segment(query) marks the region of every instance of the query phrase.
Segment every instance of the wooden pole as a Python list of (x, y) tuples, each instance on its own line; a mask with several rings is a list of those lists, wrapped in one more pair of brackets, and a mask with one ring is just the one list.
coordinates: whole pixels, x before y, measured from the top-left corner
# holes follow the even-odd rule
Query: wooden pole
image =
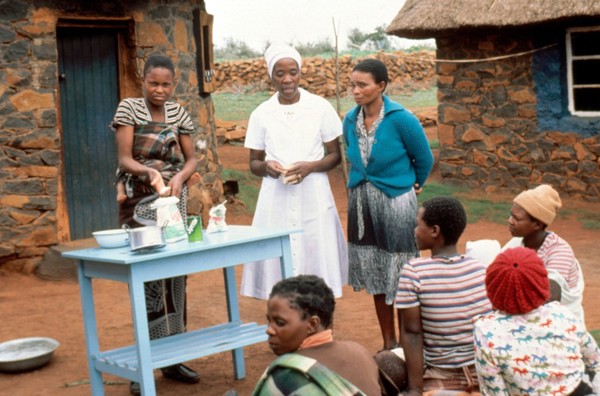
[[(340, 103), (339, 80), (338, 45), (338, 37), (334, 18), (332, 18), (333, 27), (335, 40), (335, 85), (336, 107), (337, 112), (339, 117), (341, 118), (341, 105)], [(343, 137), (339, 141), (341, 154), (343, 170), (343, 175), (346, 188), (347, 188), (348, 176), (347, 161), (346, 156), (346, 152)]]

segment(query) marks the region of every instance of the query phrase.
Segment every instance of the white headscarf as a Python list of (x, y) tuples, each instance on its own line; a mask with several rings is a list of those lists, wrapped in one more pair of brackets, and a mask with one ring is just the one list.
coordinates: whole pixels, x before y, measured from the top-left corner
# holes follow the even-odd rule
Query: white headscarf
[(290, 58), (294, 59), (297, 63), (299, 68), (302, 65), (301, 56), (297, 50), (290, 46), (285, 44), (272, 44), (265, 50), (264, 57), (267, 65), (269, 77), (272, 77), (272, 72), (275, 65), (278, 61), (284, 58)]

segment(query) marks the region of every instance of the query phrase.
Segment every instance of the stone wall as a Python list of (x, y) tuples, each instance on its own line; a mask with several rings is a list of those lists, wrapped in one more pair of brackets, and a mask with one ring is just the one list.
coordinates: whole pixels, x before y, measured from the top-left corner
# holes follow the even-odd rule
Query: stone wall
[(220, 201), (222, 195), (221, 170), (217, 155), (212, 101), (209, 96), (199, 97), (192, 15), (194, 7), (204, 8), (203, 1), (149, 1), (125, 0), (118, 2), (58, 1), (36, 1), (14, 0), (2, 3), (0, 18), (0, 170), (0, 271), (33, 272), (52, 246), (69, 240), (65, 204), (66, 200), (60, 183), (61, 165), (61, 146), (58, 91), (56, 30), (59, 19), (79, 20), (82, 24), (111, 20), (127, 21), (132, 28), (127, 41), (132, 47), (132, 56), (124, 67), (132, 69), (130, 79), (120, 82), (121, 88), (127, 95), (139, 92), (139, 71), (148, 53), (159, 50), (172, 57), (176, 65), (178, 85), (175, 99), (184, 104), (195, 121), (198, 132), (193, 136), (202, 180), (191, 192), (189, 208), (192, 213), (205, 213), (213, 202)]
[[(434, 65), (435, 53), (431, 51), (424, 51), (409, 53), (399, 51), (392, 53), (377, 53), (371, 56), (383, 61), (387, 66), (391, 81), (390, 88), (396, 89), (428, 87), (434, 84), (436, 79)], [(245, 92), (249, 90), (268, 90), (271, 86), (264, 59), (254, 59), (215, 63), (215, 86), (217, 91)], [(327, 97), (334, 97), (336, 93), (336, 65), (335, 58), (303, 58), (301, 86), (320, 96)], [(340, 95), (345, 96), (349, 88), (349, 80), (352, 68), (356, 63), (364, 58), (353, 58), (350, 54), (339, 57), (338, 62)]]
[[(543, 183), (551, 184), (565, 195), (600, 201), (600, 139), (598, 130), (593, 136), (568, 131), (540, 130), (538, 124), (537, 100), (532, 65), (532, 55), (528, 54), (509, 58), (468, 63), (454, 63), (438, 61), (442, 59), (481, 59), (528, 51), (540, 46), (539, 39), (527, 39), (528, 32), (520, 32), (513, 35), (466, 35), (459, 37), (441, 38), (437, 40), (438, 107), (438, 120), (440, 147), (440, 170), (443, 178), (460, 184), (493, 192), (501, 189), (514, 192)], [(582, 117), (580, 123), (591, 122)]]

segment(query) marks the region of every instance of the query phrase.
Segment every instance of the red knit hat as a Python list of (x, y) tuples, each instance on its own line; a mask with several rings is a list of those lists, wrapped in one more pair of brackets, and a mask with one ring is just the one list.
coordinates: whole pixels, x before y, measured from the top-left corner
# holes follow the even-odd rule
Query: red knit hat
[(485, 282), (488, 297), (495, 309), (511, 314), (522, 314), (527, 313), (547, 302), (550, 292), (548, 274), (543, 262), (534, 250), (523, 247), (508, 249), (498, 255), (489, 267), (487, 268)]

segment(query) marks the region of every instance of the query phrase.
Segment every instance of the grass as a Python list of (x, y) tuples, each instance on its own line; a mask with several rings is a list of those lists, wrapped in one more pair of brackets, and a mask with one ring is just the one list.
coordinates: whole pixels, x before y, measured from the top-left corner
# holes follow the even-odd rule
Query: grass
[(223, 169), (222, 176), (222, 181), (233, 180), (238, 181), (239, 191), (237, 197), (246, 204), (246, 212), (250, 214), (254, 214), (256, 207), (256, 203), (262, 179), (254, 175), (249, 171), (244, 171), (228, 169)]
[(596, 230), (600, 230), (600, 214), (594, 212), (590, 212), (586, 211), (587, 212), (582, 215), (578, 215), (578, 217), (582, 223), (584, 229)]
[(590, 335), (593, 337), (596, 342), (596, 343), (600, 345), (600, 329), (597, 329), (593, 330), (589, 330)]
[(260, 104), (270, 97), (270, 93), (265, 91), (250, 94), (244, 93), (217, 93), (211, 94), (215, 109), (215, 114), (216, 118), (227, 121), (248, 120), (251, 112)]
[[(461, 200), (465, 208), (470, 223), (475, 223), (483, 218), (501, 224), (505, 223), (510, 212), (511, 203), (507, 202), (492, 202), (484, 200), (468, 198), (470, 189), (446, 184), (432, 183), (427, 183), (426, 187), (418, 197), (420, 202), (436, 196), (453, 196)], [(248, 171), (243, 171), (228, 169), (224, 169), (222, 175), (222, 181), (235, 180), (238, 182), (239, 190), (237, 197), (245, 203), (245, 210), (247, 214), (253, 214), (256, 208), (256, 204), (261, 182), (261, 178), (254, 176)]]
[(464, 207), (467, 213), (468, 223), (474, 223), (485, 218), (486, 220), (501, 224), (505, 224), (510, 212), (511, 202), (492, 202), (487, 200), (475, 199), (469, 196), (471, 190), (460, 186), (449, 184), (443, 184), (428, 182), (422, 192), (418, 197), (419, 202), (438, 196), (452, 196), (460, 200)]
[[(387, 95), (389, 98), (401, 104), (405, 107), (414, 111), (424, 108), (437, 106), (437, 88), (431, 87), (430, 89), (415, 91), (410, 94), (393, 94)], [(341, 97), (340, 104), (340, 109), (343, 114), (355, 106), (354, 99), (350, 96)], [(336, 108), (337, 106), (336, 98), (328, 98), (329, 102)]]
[[(248, 120), (251, 112), (261, 103), (268, 99), (271, 94), (267, 91), (260, 91), (253, 93), (248, 92), (232, 93), (217, 93), (211, 94), (215, 109), (215, 114), (216, 118), (227, 121)], [(391, 99), (400, 103), (405, 107), (415, 111), (424, 108), (437, 106), (437, 90), (434, 86), (426, 90), (415, 91), (410, 94), (396, 94), (388, 95)], [(340, 98), (340, 109), (343, 115), (356, 105), (351, 95)], [(337, 109), (336, 98), (328, 98), (329, 102)]]
[(245, 203), (245, 210), (247, 214), (253, 214), (256, 208), (256, 204), (261, 183), (261, 178), (254, 175), (249, 171), (243, 171), (228, 169), (223, 169), (221, 177), (223, 181), (234, 180), (238, 182), (239, 191), (236, 197)]
[[(474, 198), (472, 190), (464, 187), (448, 183), (444, 184), (433, 182), (428, 182), (422, 193), (418, 197), (419, 202), (438, 196), (452, 196), (460, 200), (466, 210), (469, 223), (475, 223), (483, 219), (498, 224), (506, 224), (512, 204), (509, 200), (500, 202)], [(246, 206), (245, 210), (247, 214), (254, 214), (261, 182), (261, 178), (254, 176), (248, 171), (241, 171), (229, 169), (224, 169), (222, 175), (222, 181), (237, 180), (240, 190), (237, 197), (244, 202)], [(575, 209), (562, 212), (562, 216), (573, 216), (581, 223), (584, 229), (600, 229), (600, 214), (586, 210)]]

